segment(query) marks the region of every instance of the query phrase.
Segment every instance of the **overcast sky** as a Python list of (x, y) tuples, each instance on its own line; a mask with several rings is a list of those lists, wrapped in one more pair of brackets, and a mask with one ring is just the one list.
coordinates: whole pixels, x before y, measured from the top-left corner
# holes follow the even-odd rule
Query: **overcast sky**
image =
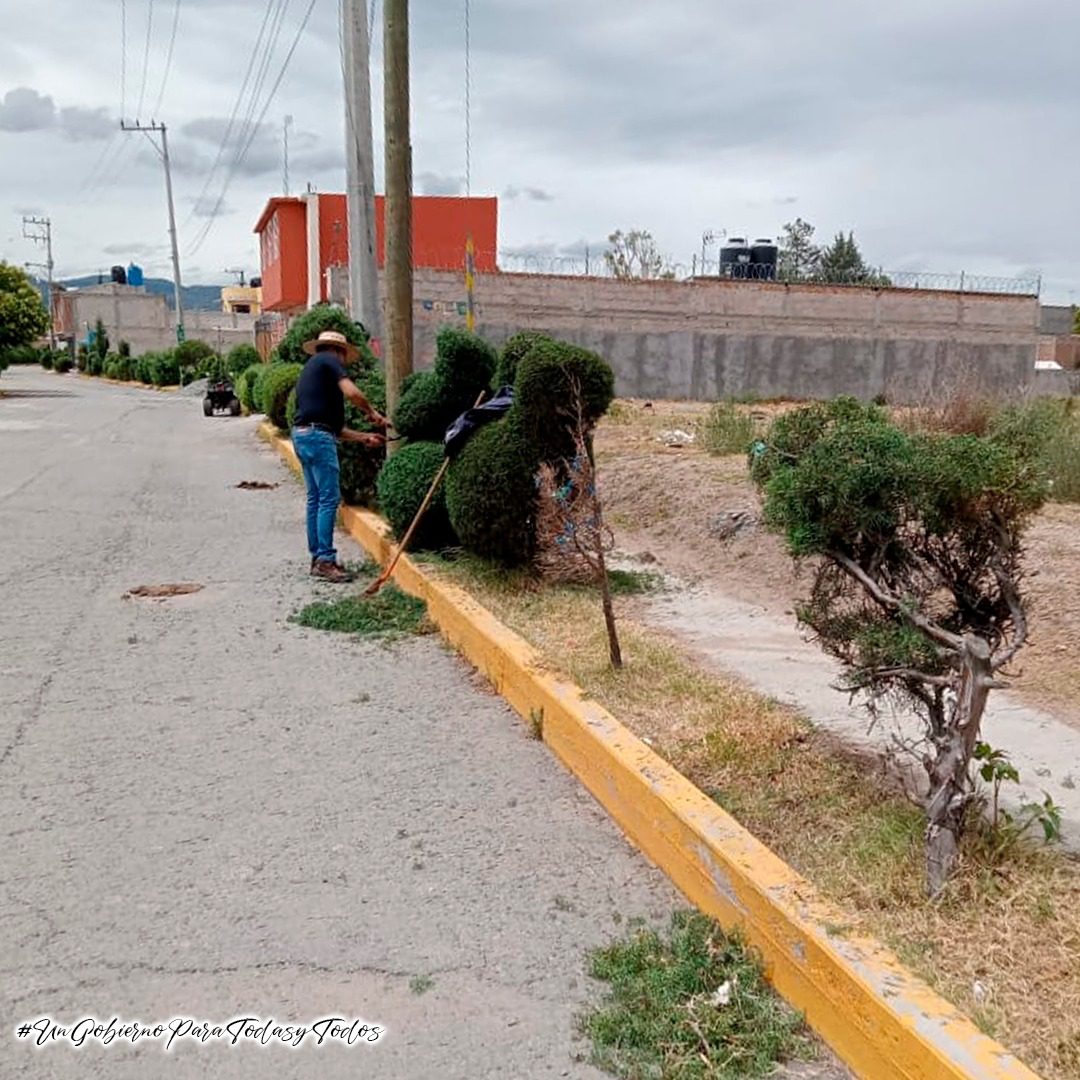
[[(1080, 303), (1080, 5), (1064, 0), (910, 0), (893, 6), (860, 0), (774, 0), (765, 4), (712, 0), (472, 0), (472, 192), (499, 195), (501, 249), (574, 254), (588, 244), (595, 252), (614, 228), (648, 228), (673, 261), (689, 265), (706, 230), (770, 237), (797, 215), (817, 225), (819, 239), (853, 228), (867, 260), (886, 268), (996, 275), (1042, 274), (1048, 300)], [(252, 227), (268, 197), (282, 191), (281, 122), (292, 115), (290, 169), (292, 189), (344, 190), (342, 89), (337, 0), (318, 0), (290, 65), (226, 190), (222, 191), (250, 103), (243, 98), (229, 139), (223, 142), (265, 14), (284, 11), (253, 118), (261, 111), (310, 0), (181, 0), (174, 54), (163, 86), (176, 0), (126, 0), (126, 50), (122, 46), (122, 0), (47, 0), (21, 5), (16, 30), (0, 36), (0, 256), (19, 262), (42, 257), (21, 234), (20, 214), (48, 214), (53, 220), (58, 274), (86, 273), (134, 259), (156, 275), (170, 272), (161, 164), (144, 136), (117, 132), (119, 112), (168, 122), (185, 281), (222, 281), (224, 267), (259, 268)], [(462, 192), (466, 173), (462, 0), (412, 0), (414, 177), (417, 193)], [(372, 55), (377, 184), (382, 178), (381, 28)], [(209, 212), (220, 202), (221, 211), (200, 245)]]

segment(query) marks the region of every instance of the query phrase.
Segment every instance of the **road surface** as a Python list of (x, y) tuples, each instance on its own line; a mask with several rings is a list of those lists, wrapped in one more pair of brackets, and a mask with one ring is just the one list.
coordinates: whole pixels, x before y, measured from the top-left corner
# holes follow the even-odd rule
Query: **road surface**
[[(586, 951), (622, 933), (630, 917), (666, 921), (676, 895), (507, 708), (432, 636), (386, 646), (298, 628), (287, 617), (313, 597), (334, 590), (307, 577), (301, 491), (254, 435), (254, 420), (203, 419), (199, 399), (14, 368), (0, 381), (0, 641), (1, 1001), (0, 1075), (40, 1077), (390, 1078), (595, 1077), (573, 1019), (594, 989), (583, 973)], [(34, 1047), (13, 1035), (16, 1023), (48, 1017), (67, 1023), (89, 1016), (152, 1024), (178, 1017), (218, 1024), (245, 1015), (294, 1025), (325, 1017), (360, 1018), (386, 1028), (377, 1046), (305, 1043), (300, 1049), (179, 1039), (165, 1060), (160, 1043)], [(134, 586), (177, 582), (203, 584), (196, 594), (160, 602), (123, 597)], [(281, 482), (275, 491), (238, 491), (241, 480)]]

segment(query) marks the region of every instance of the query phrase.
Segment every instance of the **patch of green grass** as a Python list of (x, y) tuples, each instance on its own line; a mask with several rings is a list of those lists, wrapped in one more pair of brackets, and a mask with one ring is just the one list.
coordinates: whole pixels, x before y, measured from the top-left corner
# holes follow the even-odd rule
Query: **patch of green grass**
[(708, 452), (715, 455), (744, 454), (748, 451), (756, 432), (755, 422), (749, 414), (737, 408), (734, 402), (720, 402), (715, 405), (701, 424), (700, 432), (703, 445)]
[(663, 586), (663, 576), (655, 571), (630, 570), (616, 569), (608, 571), (609, 586), (612, 594), (618, 596), (639, 595), (657, 591)]
[(726, 935), (716, 923), (698, 912), (675, 912), (667, 939), (646, 928), (637, 929), (631, 937), (590, 954), (590, 975), (608, 984), (607, 998), (580, 1019), (581, 1030), (592, 1039), (594, 1065), (627, 1080), (719, 1080), (769, 1076), (780, 1059), (813, 1056), (814, 1046), (800, 1017), (765, 984), (760, 966), (739, 938)]
[(307, 606), (291, 620), (304, 627), (374, 637), (397, 637), (424, 632), (426, 625), (426, 606), (424, 602), (403, 592), (393, 585), (386, 585), (375, 596), (369, 597), (361, 593), (347, 595), (333, 601), (318, 601)]
[(434, 987), (434, 979), (428, 975), (415, 975), (410, 980), (409, 987), (412, 993), (418, 996), (423, 995)]

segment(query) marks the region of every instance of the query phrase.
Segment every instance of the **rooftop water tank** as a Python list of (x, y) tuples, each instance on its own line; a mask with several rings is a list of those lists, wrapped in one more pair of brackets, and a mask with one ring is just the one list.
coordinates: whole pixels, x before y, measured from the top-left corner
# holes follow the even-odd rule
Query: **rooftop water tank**
[(770, 239), (765, 238), (755, 240), (751, 249), (751, 276), (758, 280), (775, 280), (778, 258), (778, 246)]
[(720, 249), (720, 276), (735, 278), (745, 278), (750, 275), (751, 249), (745, 238), (737, 237), (731, 237), (725, 245)]
[(123, 285), (127, 285), (126, 269), (122, 266), (118, 265), (111, 267), (111, 279), (112, 283)]
[(127, 281), (129, 285), (138, 287), (144, 285), (144, 276), (143, 269), (138, 265), (131, 263), (128, 268), (127, 273)]

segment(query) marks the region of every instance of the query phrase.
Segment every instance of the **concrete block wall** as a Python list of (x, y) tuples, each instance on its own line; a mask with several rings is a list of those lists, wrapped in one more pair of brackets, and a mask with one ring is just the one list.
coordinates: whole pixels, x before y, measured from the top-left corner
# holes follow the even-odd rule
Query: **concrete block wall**
[[(540, 329), (598, 351), (614, 366), (620, 396), (709, 400), (729, 396), (753, 395), (764, 398), (827, 398), (849, 393), (869, 400), (880, 394), (895, 402), (916, 401), (942, 388), (959, 372), (971, 372), (986, 388), (1007, 394), (1018, 393), (1032, 381), (1041, 317), (1037, 298), (966, 293), (804, 286), (757, 282), (691, 281), (634, 281), (542, 275), (500, 274), (477, 277), (478, 331), (498, 345), (518, 329)], [(418, 270), (414, 285), (417, 366), (431, 364), (438, 327), (448, 323), (464, 326), (463, 285), (460, 274)]]

